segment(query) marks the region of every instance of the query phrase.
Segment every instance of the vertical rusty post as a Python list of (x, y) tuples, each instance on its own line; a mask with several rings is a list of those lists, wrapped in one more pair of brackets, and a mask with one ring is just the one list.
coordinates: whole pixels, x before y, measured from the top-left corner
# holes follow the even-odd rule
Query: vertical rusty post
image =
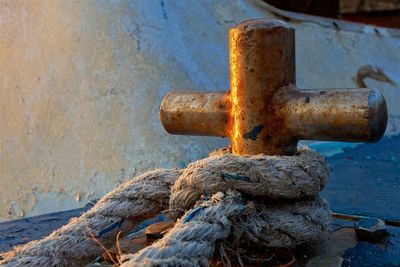
[[(232, 141), (232, 152), (238, 155), (263, 153), (270, 154), (287, 154), (295, 151), (297, 142), (287, 134), (279, 134), (280, 129), (284, 129), (285, 118), (277, 114), (272, 100), (277, 92), (288, 86), (295, 85), (295, 43), (294, 29), (281, 21), (253, 20), (241, 23), (229, 31), (230, 69), (230, 90), (232, 131), (229, 136)], [(284, 146), (286, 151), (281, 151)]]

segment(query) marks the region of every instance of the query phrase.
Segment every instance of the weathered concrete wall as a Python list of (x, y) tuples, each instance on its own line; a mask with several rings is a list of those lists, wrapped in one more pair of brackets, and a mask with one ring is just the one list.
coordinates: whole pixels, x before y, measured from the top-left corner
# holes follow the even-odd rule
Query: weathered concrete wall
[[(227, 144), (224, 139), (198, 137), (171, 136), (165, 133), (158, 119), (158, 108), (163, 95), (173, 89), (218, 90), (229, 87), (227, 30), (236, 23), (246, 19), (264, 17), (277, 17), (258, 1), (233, 0), (215, 1), (146, 0), (126, 1), (54, 1), (46, 0), (28, 1), (0, 1), (0, 180), (0, 220), (81, 206), (89, 200), (99, 197), (129, 177), (156, 167), (182, 167), (191, 161), (204, 156), (212, 149)], [(391, 114), (388, 133), (399, 133), (398, 85), (400, 81), (400, 39), (380, 29), (377, 34), (372, 28), (365, 28), (368, 33), (353, 31), (342, 31), (315, 23), (296, 20), (290, 23), (296, 27), (298, 83), (303, 88), (356, 87), (354, 77), (361, 66), (369, 65), (381, 68), (393, 83), (366, 80), (367, 85), (381, 87), (388, 100)]]

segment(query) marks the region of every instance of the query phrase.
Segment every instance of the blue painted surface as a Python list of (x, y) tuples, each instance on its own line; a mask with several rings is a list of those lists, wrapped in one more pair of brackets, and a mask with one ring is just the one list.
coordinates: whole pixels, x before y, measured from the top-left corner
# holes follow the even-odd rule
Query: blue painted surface
[(332, 209), (337, 212), (354, 214), (365, 215), (391, 220), (396, 220), (400, 221), (400, 197), (399, 193), (400, 187), (400, 136), (386, 137), (377, 143), (373, 144), (364, 144), (351, 148), (343, 148), (343, 152), (326, 158), (330, 168), (330, 177), (327, 185), (322, 194), (329, 202)]
[(358, 146), (363, 144), (364, 143), (359, 143), (339, 142), (333, 142), (317, 141), (308, 145), (308, 147), (327, 157), (329, 157), (333, 156), (337, 154), (344, 153), (345, 149), (348, 148), (354, 148)]

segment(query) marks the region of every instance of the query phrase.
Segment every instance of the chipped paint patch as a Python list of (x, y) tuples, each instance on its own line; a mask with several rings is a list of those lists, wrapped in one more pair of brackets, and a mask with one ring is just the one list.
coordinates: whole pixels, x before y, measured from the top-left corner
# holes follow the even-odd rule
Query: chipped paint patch
[(251, 130), (252, 131), (243, 134), (243, 138), (247, 139), (256, 140), (258, 135), (262, 130), (264, 127), (263, 125), (259, 125), (255, 127)]

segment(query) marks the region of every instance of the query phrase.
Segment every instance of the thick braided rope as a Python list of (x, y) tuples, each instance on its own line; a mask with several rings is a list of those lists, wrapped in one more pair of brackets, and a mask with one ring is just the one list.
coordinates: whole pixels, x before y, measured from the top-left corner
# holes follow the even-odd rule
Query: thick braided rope
[(240, 214), (245, 210), (245, 207), (239, 193), (231, 192), (226, 195), (220, 192), (212, 196), (211, 200), (204, 203), (187, 213), (175, 224), (174, 228), (169, 231), (164, 238), (143, 249), (139, 253), (132, 255), (124, 255), (120, 260), (124, 262), (121, 266), (208, 266), (208, 259), (213, 255), (215, 248), (215, 241), (227, 238), (231, 232), (231, 218)]
[[(81, 266), (102, 252), (102, 248), (93, 240), (91, 232), (106, 248), (115, 243), (114, 236), (119, 231), (126, 233), (141, 221), (154, 215), (167, 208), (170, 192), (170, 188), (179, 175), (182, 174), (174, 186), (170, 200), (170, 208), (179, 211), (189, 210), (201, 196), (212, 194), (232, 188), (241, 193), (245, 199), (250, 199), (246, 206), (253, 205), (256, 211), (245, 217), (233, 220), (234, 230), (229, 234), (268, 246), (285, 246), (290, 247), (316, 238), (322, 230), (326, 230), (330, 220), (329, 209), (324, 201), (316, 196), (323, 187), (328, 176), (328, 170), (324, 159), (316, 153), (309, 150), (302, 150), (292, 157), (268, 156), (263, 155), (244, 157), (236, 157), (229, 154), (215, 156), (190, 164), (184, 172), (177, 170), (157, 170), (143, 175), (109, 193), (102, 199), (92, 209), (42, 240), (32, 242), (16, 248), (12, 251), (2, 255), (5, 259), (0, 264), (8, 264), (12, 266)], [(217, 235), (209, 239), (214, 241), (221, 238)], [(225, 211), (221, 210), (218, 216), (223, 216)], [(163, 254), (157, 253), (153, 260)], [(175, 217), (181, 215), (176, 211)], [(272, 199), (280, 199), (273, 203)], [(187, 229), (186, 225), (181, 229)]]
[[(185, 214), (167, 234), (166, 236), (135, 254), (123, 255), (121, 259), (124, 267), (135, 266), (208, 266), (208, 259), (214, 255), (217, 241), (224, 242), (227, 247), (231, 243), (248, 243), (249, 248), (255, 245), (267, 247), (293, 247), (302, 243), (314, 240), (319, 237), (322, 232), (330, 229), (331, 221), (329, 208), (325, 200), (318, 197), (312, 199), (284, 205), (269, 204), (256, 208), (253, 203), (244, 201), (238, 192), (228, 190), (226, 194), (218, 192), (208, 201), (204, 202)], [(230, 242), (225, 241), (230, 238)]]
[[(250, 248), (254, 244), (269, 247), (293, 247), (317, 239), (323, 231), (330, 229), (331, 221), (330, 211), (327, 202), (318, 196), (318, 192), (324, 187), (328, 176), (328, 170), (325, 160), (315, 152), (308, 150), (302, 150), (295, 156), (289, 157), (263, 156), (265, 155), (238, 157), (227, 154), (219, 154), (190, 164), (176, 182), (172, 190), (170, 205), (171, 210), (178, 209), (173, 215), (178, 216), (182, 207), (186, 210), (194, 205), (201, 195), (215, 193), (211, 201), (204, 202), (185, 214), (165, 237), (135, 254), (122, 256), (123, 266), (208, 266), (208, 259), (214, 254), (216, 242), (225, 240), (230, 237), (237, 242), (248, 243)], [(229, 188), (234, 189), (257, 200), (244, 202), (238, 192), (229, 192), (226, 196), (217, 190), (223, 190)], [(191, 216), (195, 218), (187, 220)]]
[[(255, 197), (262, 197), (270, 199), (299, 199), (315, 195), (323, 189), (329, 175), (327, 165), (323, 157), (314, 151), (306, 149), (302, 149), (295, 156), (267, 156), (263, 155), (249, 156), (234, 156), (231, 154), (219, 154), (191, 163), (183, 172), (172, 188), (170, 203), (170, 209), (173, 210), (178, 208), (186, 210), (190, 209), (205, 191), (211, 194), (231, 188), (236, 190), (245, 195)], [(183, 213), (177, 212), (173, 214), (177, 217)]]
[[(102, 243), (105, 247), (109, 247), (115, 244), (115, 236), (118, 231), (125, 233), (131, 230), (145, 219), (153, 217), (163, 210), (168, 208), (170, 189), (173, 184), (180, 174), (180, 170), (169, 170), (159, 169), (139, 176), (105, 195), (93, 208), (82, 215), (78, 218), (74, 218), (66, 225), (55, 231), (46, 238), (28, 243), (24, 245), (16, 247), (11, 251), (0, 255), (5, 259), (0, 262), (1, 265), (12, 266), (84, 266), (103, 252), (101, 247), (98, 242)], [(93, 237), (99, 241), (96, 242)]]

